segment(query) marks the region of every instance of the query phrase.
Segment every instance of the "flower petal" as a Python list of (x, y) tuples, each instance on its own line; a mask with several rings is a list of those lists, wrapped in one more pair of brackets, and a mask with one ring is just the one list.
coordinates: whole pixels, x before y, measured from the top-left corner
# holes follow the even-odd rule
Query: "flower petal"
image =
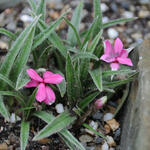
[(120, 54), (120, 57), (125, 58), (129, 57), (128, 56), (128, 51), (124, 49), (123, 48)]
[(38, 75), (34, 69), (27, 69), (27, 71), (26, 71), (29, 76), (30, 76), (30, 78), (39, 82), (43, 82), (43, 79)]
[(44, 83), (40, 83), (38, 89), (37, 94), (36, 92), (36, 97), (37, 101), (41, 102), (45, 100), (46, 96), (46, 91), (45, 84)]
[(49, 78), (44, 78), (44, 82), (47, 83), (53, 84), (57, 84), (61, 83), (64, 78), (59, 74), (53, 74), (49, 76), (47, 77)]
[(28, 82), (25, 86), (27, 88), (33, 87), (37, 87), (39, 84), (40, 83), (34, 80), (32, 80)]
[(46, 99), (43, 101), (47, 104), (50, 104), (54, 102), (56, 99), (54, 91), (48, 86), (46, 86)]
[(120, 64), (128, 65), (129, 66), (133, 66), (132, 62), (130, 58), (124, 58), (121, 57), (117, 58), (117, 59)]
[(111, 69), (115, 71), (115, 70), (119, 70), (120, 66), (119, 63), (111, 63), (110, 65)]
[(115, 55), (113, 47), (111, 43), (107, 40), (103, 43), (105, 43), (105, 54), (111, 56), (109, 57), (113, 57)]
[(108, 56), (110, 55), (105, 54), (101, 56), (100, 59), (101, 60), (102, 60), (108, 63), (115, 61), (115, 58)]
[(123, 48), (123, 44), (121, 40), (118, 38), (115, 40), (114, 48), (115, 52), (115, 54), (120, 55), (121, 52)]
[(44, 80), (45, 79), (48, 78), (53, 74), (55, 74), (49, 71), (46, 71), (43, 75)]

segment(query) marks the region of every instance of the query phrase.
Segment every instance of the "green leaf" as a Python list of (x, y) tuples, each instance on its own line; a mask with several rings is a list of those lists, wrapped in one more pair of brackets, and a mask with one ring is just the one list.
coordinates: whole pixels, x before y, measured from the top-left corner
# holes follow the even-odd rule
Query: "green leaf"
[[(83, 2), (81, 1), (79, 5), (78, 7), (77, 5), (77, 7), (73, 13), (73, 15), (71, 21), (72, 25), (75, 27), (77, 32), (79, 32), (79, 28), (81, 20), (82, 11), (83, 7)], [(71, 26), (70, 26), (68, 31), (67, 40), (70, 41), (71, 45), (76, 45), (77, 40), (76, 39), (74, 32)]]
[(56, 85), (59, 89), (61, 96), (61, 97), (65, 97), (64, 96), (66, 92), (66, 83), (65, 78), (63, 74), (64, 73), (59, 72), (61, 71), (56, 71), (56, 73), (59, 73), (62, 77), (63, 75), (64, 79), (61, 83)]
[(101, 30), (95, 37), (92, 42), (89, 48), (88, 52), (94, 53), (94, 51), (102, 35), (103, 31)]
[(100, 68), (92, 71), (89, 71), (90, 74), (92, 78), (94, 83), (100, 92), (104, 91), (103, 90), (102, 77), (102, 73), (100, 69)]
[(23, 105), (25, 104), (24, 101), (24, 99), (20, 96), (21, 95), (16, 92), (10, 91), (0, 91), (0, 95), (1, 95), (5, 96), (3, 95), (8, 96), (12, 96), (16, 97), (16, 98), (18, 101), (19, 102)]
[(69, 113), (67, 112), (63, 112), (65, 113), (62, 113), (53, 120), (52, 121), (48, 123), (49, 124), (45, 126), (33, 139), (34, 141), (37, 140), (47, 137), (53, 134), (58, 132), (72, 123), (75, 119), (75, 117), (71, 117)]
[(24, 67), (24, 68), (19, 75), (16, 82), (16, 87), (15, 88), (17, 91), (25, 86), (30, 80), (30, 79), (26, 72), (27, 67)]
[(13, 82), (6, 77), (4, 75), (0, 74), (0, 79), (9, 85), (10, 87), (15, 88), (15, 86)]
[(96, 93), (93, 93), (86, 97), (82, 100), (81, 101), (78, 106), (79, 106), (79, 108), (83, 110), (84, 108), (88, 106), (89, 103), (93, 101), (96, 97), (97, 96), (99, 95), (99, 92), (94, 92)]
[(77, 96), (76, 93), (78, 85), (77, 87), (76, 82), (76, 77), (75, 72), (71, 59), (70, 55), (68, 54), (66, 62), (66, 76), (67, 86), (67, 90), (68, 100), (70, 101), (74, 101), (76, 96)]
[(29, 2), (31, 9), (32, 7), (33, 12), (36, 13), (36, 2), (35, 4), (34, 0), (28, 0), (28, 4)]
[(25, 29), (19, 36), (15, 42), (14, 43), (12, 47), (6, 56), (4, 61), (1, 66), (0, 71), (0, 73), (7, 77), (8, 77), (9, 74), (11, 69), (18, 54), (21, 48), (24, 44), (24, 43), (28, 37), (34, 27), (38, 21), (38, 20), (40, 16), (37, 17), (36, 16), (34, 20), (29, 26), (28, 25)]
[(60, 134), (66, 139), (68, 140), (66, 141), (70, 141), (68, 142), (74, 145), (79, 149), (81, 150), (85, 150), (85, 149), (81, 143), (68, 131), (69, 130), (64, 129), (62, 130), (61, 130)]
[(83, 126), (92, 131), (92, 132), (106, 140), (106, 137), (102, 134), (101, 134), (94, 129), (87, 124), (85, 123), (84, 122)]
[(103, 29), (106, 28), (116, 25), (122, 23), (124, 23), (138, 19), (136, 18), (138, 17), (135, 17), (131, 18), (124, 18), (113, 20), (103, 24)]
[(13, 33), (3, 28), (0, 28), (0, 34), (3, 34), (9, 37), (10, 39), (15, 40), (16, 39), (16, 35)]
[(20, 136), (21, 142), (21, 150), (25, 150), (26, 148), (29, 136), (29, 130), (30, 126), (29, 122), (22, 121), (21, 126), (21, 132)]
[(91, 52), (80, 52), (76, 54), (75, 54), (72, 59), (72, 61), (77, 61), (75, 60), (87, 58), (97, 60), (98, 62), (99, 58), (95, 56), (96, 55), (89, 53)]
[[(64, 140), (66, 144), (74, 150), (77, 150), (72, 148), (74, 148), (74, 146), (75, 146), (82, 150), (85, 150), (79, 141), (66, 129), (64, 129), (58, 132), (58, 133), (60, 137)], [(55, 117), (50, 113), (49, 113), (42, 111), (37, 111), (32, 115), (36, 116), (41, 119), (47, 123), (48, 123), (55, 119)]]
[(42, 14), (41, 18), (44, 22), (46, 15), (46, 0), (40, 0), (40, 2), (37, 9), (36, 14), (37, 16), (41, 14)]
[(22, 49), (19, 54), (17, 58), (13, 67), (11, 75), (11, 79), (16, 83), (16, 82), (18, 79), (19, 74), (22, 72), (27, 62), (30, 55), (32, 45), (35, 31), (35, 27), (34, 27), (29, 34), (28, 37), (25, 42), (24, 47), (23, 45)]
[[(63, 56), (66, 58), (67, 54), (67, 51), (62, 41), (58, 35), (57, 36), (56, 32), (53, 31), (48, 38), (48, 41), (53, 44), (53, 46), (57, 48), (62, 55)], [(42, 32), (48, 27), (46, 23), (44, 21), (40, 20), (39, 19), (39, 24), (38, 25), (40, 29)]]
[(128, 74), (136, 72), (134, 71), (136, 70), (131, 70), (127, 69), (125, 70), (111, 71), (106, 71), (102, 72), (103, 77), (111, 76), (113, 75), (124, 74)]
[(8, 110), (5, 105), (3, 101), (3, 98), (0, 94), (0, 113), (8, 122), (9, 120), (9, 114)]
[(64, 18), (65, 22), (71, 27), (75, 35), (77, 42), (79, 46), (80, 48), (81, 46), (81, 42), (80, 37), (77, 30), (76, 31), (76, 27), (66, 18)]
[(94, 19), (96, 19), (96, 22), (94, 26), (94, 29), (93, 32), (94, 30), (93, 37), (98, 33), (101, 31), (102, 27), (102, 14), (100, 4), (100, 0), (93, 0), (94, 5), (93, 3), (94, 7)]
[(58, 19), (47, 28), (42, 32), (35, 37), (33, 44), (32, 48), (33, 46), (33, 50), (34, 49), (41, 44), (44, 40), (48, 38), (49, 36), (56, 28), (60, 23), (65, 15), (67, 14), (69, 10), (68, 11), (61, 15), (59, 19)]

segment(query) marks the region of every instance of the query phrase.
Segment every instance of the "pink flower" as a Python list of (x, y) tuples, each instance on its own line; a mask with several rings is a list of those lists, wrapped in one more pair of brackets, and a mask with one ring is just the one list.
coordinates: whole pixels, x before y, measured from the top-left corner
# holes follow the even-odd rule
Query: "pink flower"
[(55, 95), (54, 91), (47, 85), (47, 83), (52, 84), (57, 84), (61, 83), (64, 78), (59, 74), (55, 74), (51, 72), (47, 71), (43, 74), (43, 78), (42, 78), (37, 74), (35, 70), (31, 69), (27, 69), (27, 73), (31, 79), (32, 80), (28, 82), (25, 87), (29, 88), (32, 87), (38, 87), (37, 93), (36, 94), (36, 98), (38, 102), (43, 102), (47, 104), (50, 104), (54, 102), (56, 98)]
[(132, 61), (131, 63), (131, 59), (128, 58), (128, 54), (127, 49), (126, 51), (123, 47), (123, 44), (121, 40), (118, 38), (115, 40), (114, 47), (112, 45), (107, 39), (105, 42), (105, 51), (103, 55), (102, 55), (100, 59), (108, 63), (111, 63), (110, 66), (112, 70), (118, 70), (120, 68), (120, 64), (128, 65), (129, 66), (133, 66)]
[(95, 103), (95, 107), (98, 109), (102, 108), (103, 106), (107, 101), (107, 96), (103, 96), (105, 97), (101, 97), (101, 98), (96, 100)]

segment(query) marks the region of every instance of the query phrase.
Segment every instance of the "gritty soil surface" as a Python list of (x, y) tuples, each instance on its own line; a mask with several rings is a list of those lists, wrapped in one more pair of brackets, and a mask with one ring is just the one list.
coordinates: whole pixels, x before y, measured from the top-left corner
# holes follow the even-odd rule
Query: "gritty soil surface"
[[(102, 0), (103, 22), (106, 22), (113, 19), (117, 19), (123, 17), (138, 17), (138, 19), (134, 21), (124, 24), (114, 26), (104, 30), (104, 39), (114, 39), (119, 36), (121, 40), (125, 43), (125, 48), (128, 48), (134, 46), (138, 43), (140, 43), (145, 39), (150, 39), (150, 5), (143, 3), (135, 1), (137, 0), (132, 1), (126, 0), (127, 1), (117, 0)], [(121, 130), (121, 125), (120, 127), (121, 119), (119, 114), (116, 119), (112, 119), (112, 115), (115, 111), (120, 101), (122, 95), (121, 91), (119, 94), (109, 100), (107, 104), (103, 109), (93, 113), (87, 120), (86, 122), (95, 129), (100, 132), (106, 135), (108, 139), (104, 144), (104, 140), (83, 127), (73, 133), (86, 148), (88, 150), (107, 150), (109, 144), (109, 150), (118, 150), (121, 148), (119, 146)], [(30, 23), (32, 19), (29, 15), (29, 7), (27, 3), (23, 3), (18, 5), (14, 8), (9, 8), (5, 10), (0, 12), (0, 27), (3, 27), (13, 32), (18, 33)], [(46, 125), (43, 121), (34, 118), (30, 123), (31, 123), (29, 142), (26, 150), (66, 150), (68, 149), (62, 139), (57, 135), (52, 136), (37, 142), (33, 142), (32, 139), (37, 132)], [(1, 116), (0, 118), (0, 150), (20, 150), (19, 139), (20, 141), (20, 122), (19, 120), (15, 123), (6, 122)], [(47, 3), (47, 17), (46, 22), (48, 23), (58, 18), (60, 14), (70, 7), (74, 9), (80, 1), (78, 0), (48, 0), (52, 2)], [(80, 29), (82, 31), (90, 25), (92, 21), (93, 15), (93, 9), (92, 0), (84, 0), (84, 6), (83, 17)], [(2, 61), (9, 48), (9, 45), (7, 37), (0, 35), (0, 61)], [(63, 21), (57, 30), (63, 38), (66, 38), (66, 34), (67, 26)], [(55, 103), (51, 106), (54, 111), (55, 109)]]

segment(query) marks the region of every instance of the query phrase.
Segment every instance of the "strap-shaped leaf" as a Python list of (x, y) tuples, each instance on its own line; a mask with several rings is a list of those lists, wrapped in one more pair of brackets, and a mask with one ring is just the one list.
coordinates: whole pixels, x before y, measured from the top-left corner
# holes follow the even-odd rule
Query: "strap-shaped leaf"
[(29, 134), (29, 129), (30, 125), (29, 122), (22, 121), (21, 126), (21, 132), (20, 136), (21, 144), (21, 150), (25, 150), (28, 142)]
[(28, 0), (28, 2), (34, 13), (36, 13), (36, 2), (35, 4), (34, 0)]
[(95, 69), (97, 70), (89, 71), (89, 72), (93, 80), (93, 81), (100, 92), (104, 91), (103, 90), (102, 77), (102, 73), (100, 69)]
[(13, 67), (11, 75), (11, 79), (16, 83), (16, 82), (18, 79), (19, 74), (22, 72), (28, 60), (31, 50), (32, 45), (35, 32), (35, 27), (34, 27), (29, 34), (28, 38), (27, 38), (23, 47), (22, 48), (22, 49), (19, 54), (17, 58)]
[(93, 0), (94, 6), (94, 19), (96, 19), (96, 24), (95, 22), (93, 33), (94, 31), (93, 36), (93, 37), (98, 33), (101, 31), (102, 27), (102, 14), (100, 4), (101, 3), (100, 0)]
[(58, 132), (72, 123), (75, 119), (75, 117), (69, 116), (71, 115), (67, 112), (63, 112), (65, 113), (62, 113), (53, 120), (52, 121), (48, 123), (49, 124), (45, 126), (33, 139), (34, 141), (37, 140), (47, 137), (53, 134)]
[(21, 48), (24, 44), (24, 43), (28, 37), (34, 27), (38, 21), (38, 20), (40, 16), (37, 17), (36, 16), (34, 20), (29, 26), (28, 25), (25, 29), (19, 36), (15, 42), (14, 43), (12, 47), (6, 56), (4, 62), (3, 62), (1, 67), (0, 69), (0, 73), (6, 76), (7, 78), (9, 74), (11, 69), (18, 54)]
[(107, 28), (121, 23), (124, 23), (138, 19), (136, 18), (138, 17), (134, 17), (132, 18), (122, 18), (113, 20), (103, 24), (103, 28)]
[(16, 35), (13, 33), (3, 28), (0, 28), (0, 34), (3, 34), (9, 37), (10, 39), (15, 40), (16, 39)]
[(89, 103), (93, 101), (96, 97), (97, 96), (99, 95), (99, 92), (94, 92), (96, 93), (93, 93), (86, 97), (82, 100), (81, 101), (78, 106), (81, 107), (79, 108), (83, 110), (86, 106), (87, 107)]
[[(59, 135), (65, 142), (71, 150), (76, 150), (75, 146), (81, 150), (85, 150), (84, 148), (78, 140), (66, 129), (64, 129), (58, 132)], [(36, 116), (41, 119), (47, 123), (48, 123), (55, 119), (55, 117), (50, 113), (49, 113), (42, 111), (37, 111), (32, 115)]]
[(33, 43), (33, 47), (32, 48), (34, 49), (41, 44), (44, 40), (48, 38), (49, 36), (56, 28), (60, 23), (63, 18), (70, 10), (68, 10), (68, 11), (61, 15), (59, 19), (58, 19), (47, 28), (42, 32), (36, 36)]
[[(82, 11), (83, 7), (83, 2), (81, 1), (79, 5), (78, 7), (77, 5), (77, 7), (73, 13), (73, 15), (71, 21), (72, 25), (75, 27), (77, 32), (79, 32), (79, 28), (81, 20)], [(68, 31), (67, 40), (70, 41), (71, 45), (76, 45), (77, 40), (73, 30), (71, 26), (70, 26)]]
[(98, 61), (99, 59), (99, 58), (95, 56), (96, 55), (89, 53), (91, 52), (80, 52), (76, 54), (75, 54), (72, 59), (72, 61), (75, 61), (79, 59), (85, 59), (83, 58), (93, 59)]
[(3, 98), (0, 94), (0, 113), (8, 122), (9, 120), (9, 114), (8, 110), (5, 105), (3, 101)]
[(41, 19), (44, 20), (45, 20), (46, 12), (46, 0), (40, 0), (40, 2), (37, 8), (36, 14), (37, 16), (41, 14), (42, 14)]

